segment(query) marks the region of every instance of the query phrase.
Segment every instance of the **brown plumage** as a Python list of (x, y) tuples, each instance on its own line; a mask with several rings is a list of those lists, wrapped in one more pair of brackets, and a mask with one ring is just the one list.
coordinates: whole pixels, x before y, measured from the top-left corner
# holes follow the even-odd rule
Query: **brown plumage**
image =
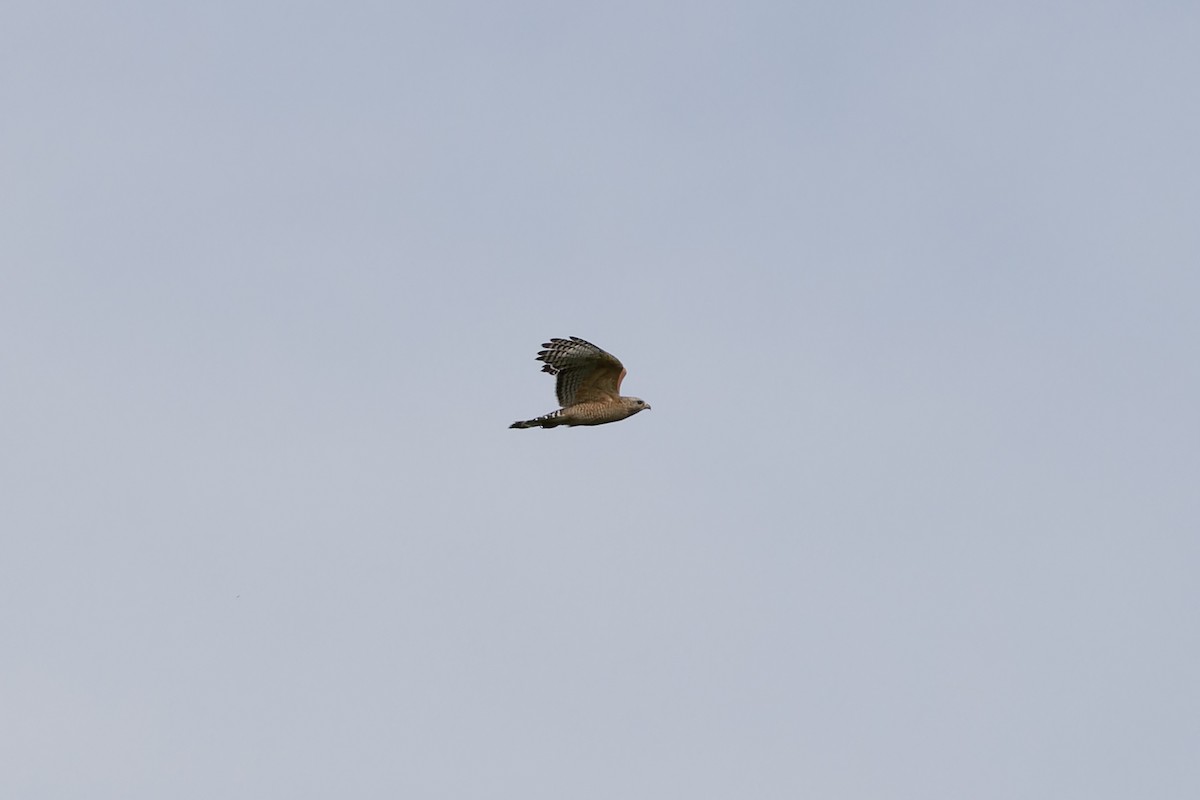
[(555, 338), (544, 344), (537, 358), (544, 363), (541, 370), (556, 377), (556, 393), (561, 409), (537, 418), (513, 423), (510, 428), (555, 427), (562, 425), (598, 425), (621, 420), (651, 407), (640, 398), (620, 396), (619, 390), (627, 371), (617, 358), (577, 336), (568, 339)]

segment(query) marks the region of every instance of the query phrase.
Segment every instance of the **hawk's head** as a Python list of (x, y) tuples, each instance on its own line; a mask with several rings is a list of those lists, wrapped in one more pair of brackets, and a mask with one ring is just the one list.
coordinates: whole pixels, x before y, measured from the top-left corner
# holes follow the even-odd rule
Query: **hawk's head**
[(644, 410), (648, 410), (652, 407), (642, 399), (634, 397), (621, 397), (622, 404), (628, 410), (628, 417)]

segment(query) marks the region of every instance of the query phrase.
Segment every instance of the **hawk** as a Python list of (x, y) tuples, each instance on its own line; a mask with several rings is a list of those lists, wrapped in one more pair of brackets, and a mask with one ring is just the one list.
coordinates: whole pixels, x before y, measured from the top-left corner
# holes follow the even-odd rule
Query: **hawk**
[(570, 339), (554, 338), (543, 344), (544, 350), (539, 352), (537, 359), (544, 362), (541, 370), (556, 376), (556, 395), (561, 408), (548, 414), (530, 420), (514, 422), (509, 428), (551, 428), (563, 425), (599, 425), (622, 420), (652, 407), (640, 398), (620, 396), (619, 390), (627, 371), (618, 359), (593, 344), (573, 335)]

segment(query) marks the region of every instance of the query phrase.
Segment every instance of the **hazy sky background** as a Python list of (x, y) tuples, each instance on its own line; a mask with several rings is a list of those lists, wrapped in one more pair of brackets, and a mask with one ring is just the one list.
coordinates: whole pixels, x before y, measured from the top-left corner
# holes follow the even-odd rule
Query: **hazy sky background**
[[(15, 798), (511, 798), (515, 800), (1200, 798), (1200, 7), (1193, 3), (109, 2), (14, 1), (0, 25), (0, 437), (0, 796)], [(567, 334), (591, 339), (626, 362), (626, 388), (654, 409), (610, 427), (517, 431), (507, 425), (554, 409), (553, 384), (533, 359), (542, 341)]]

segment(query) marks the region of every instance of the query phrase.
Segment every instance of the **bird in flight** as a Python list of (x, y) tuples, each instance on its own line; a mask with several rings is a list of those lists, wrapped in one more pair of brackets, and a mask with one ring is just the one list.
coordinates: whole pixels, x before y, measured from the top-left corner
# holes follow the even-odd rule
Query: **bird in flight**
[(640, 398), (620, 396), (619, 389), (627, 371), (618, 359), (593, 344), (577, 337), (568, 339), (554, 338), (543, 344), (544, 350), (539, 352), (537, 359), (544, 362), (541, 370), (556, 376), (556, 395), (561, 408), (548, 414), (530, 420), (514, 422), (509, 428), (551, 428), (563, 425), (599, 425), (622, 420), (652, 407)]

